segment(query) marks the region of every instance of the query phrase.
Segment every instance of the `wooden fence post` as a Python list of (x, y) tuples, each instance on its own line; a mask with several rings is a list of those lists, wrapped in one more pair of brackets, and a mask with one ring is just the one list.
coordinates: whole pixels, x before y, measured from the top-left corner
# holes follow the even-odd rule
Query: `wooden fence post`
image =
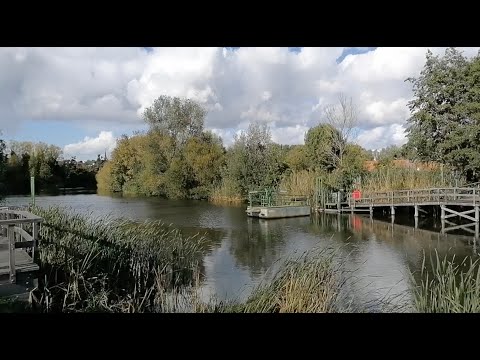
[(9, 254), (9, 263), (10, 279), (10, 283), (13, 283), (12, 284), (16, 282), (16, 277), (15, 256), (15, 241), (14, 224), (8, 224), (8, 232)]

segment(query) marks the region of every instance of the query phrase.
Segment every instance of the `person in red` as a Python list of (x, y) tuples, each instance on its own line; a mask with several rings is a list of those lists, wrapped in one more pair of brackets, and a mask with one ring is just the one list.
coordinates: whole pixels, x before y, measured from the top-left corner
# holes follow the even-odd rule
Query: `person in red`
[(352, 198), (356, 200), (360, 199), (361, 196), (361, 192), (358, 190), (354, 190), (352, 194)]

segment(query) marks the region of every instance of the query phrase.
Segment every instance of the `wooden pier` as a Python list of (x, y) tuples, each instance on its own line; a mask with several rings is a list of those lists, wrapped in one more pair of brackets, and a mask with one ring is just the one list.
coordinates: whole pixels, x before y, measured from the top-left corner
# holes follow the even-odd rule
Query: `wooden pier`
[[(422, 207), (434, 207), (439, 209), (443, 232), (460, 229), (478, 235), (478, 226), (480, 219), (479, 206), (480, 208), (480, 188), (458, 187), (447, 187), (443, 188), (437, 188), (406, 190), (399, 190), (383, 192), (372, 192), (363, 194), (357, 200), (350, 194), (342, 198), (337, 195), (336, 201), (324, 202), (323, 206), (317, 206), (317, 211), (324, 212), (334, 212), (338, 213), (345, 212), (367, 212), (372, 216), (375, 208), (387, 209), (393, 217), (397, 208), (408, 207), (413, 209), (414, 217), (418, 218), (419, 214), (426, 211)], [(456, 224), (446, 219), (457, 217), (471, 222), (469, 223)], [(470, 228), (476, 226), (475, 230)]]
[(34, 279), (36, 272), (40, 269), (34, 260), (37, 247), (39, 227), (43, 219), (29, 212), (20, 210), (15, 210), (4, 207), (0, 209), (0, 295), (10, 292), (5, 290), (15, 288), (15, 285), (21, 285), (25, 279)]

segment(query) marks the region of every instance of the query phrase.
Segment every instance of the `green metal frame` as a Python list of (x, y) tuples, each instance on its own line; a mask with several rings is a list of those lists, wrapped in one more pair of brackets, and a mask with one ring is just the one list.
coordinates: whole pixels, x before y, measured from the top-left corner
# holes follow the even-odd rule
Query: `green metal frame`
[(301, 196), (287, 194), (277, 190), (275, 188), (269, 187), (262, 190), (254, 191), (249, 191), (248, 198), (250, 207), (259, 206), (264, 207), (287, 206), (310, 206), (309, 201), (307, 196)]

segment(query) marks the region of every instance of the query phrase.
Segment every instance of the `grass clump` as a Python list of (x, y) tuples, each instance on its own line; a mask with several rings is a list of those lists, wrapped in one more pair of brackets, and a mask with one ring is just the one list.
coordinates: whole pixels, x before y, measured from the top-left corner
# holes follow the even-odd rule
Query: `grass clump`
[(35, 214), (44, 218), (39, 234), (40, 242), (39, 259), (41, 271), (39, 288), (33, 293), (35, 301), (45, 311), (102, 311), (123, 312), (158, 311), (160, 302), (156, 301), (166, 290), (185, 285), (192, 285), (198, 277), (198, 273), (203, 254), (205, 239), (199, 236), (187, 237), (183, 236), (180, 231), (159, 221), (150, 221), (138, 222), (123, 219), (95, 218), (68, 212), (63, 209), (53, 207), (48, 209), (38, 208), (31, 209)]
[(480, 312), (480, 272), (479, 259), (474, 260), (470, 257), (466, 257), (459, 263), (455, 264), (455, 255), (450, 262), (446, 256), (441, 260), (436, 251), (434, 259), (430, 258), (430, 267), (425, 266), (425, 255), (422, 264), (422, 268), (420, 272), (420, 280), (416, 280), (412, 273), (412, 289), (414, 297), (414, 302), (416, 310), (423, 313), (476, 313)]
[(257, 288), (243, 306), (236, 309), (242, 312), (279, 313), (324, 313), (335, 312), (338, 308), (338, 299), (342, 284), (339, 274), (340, 270), (334, 263), (334, 254), (324, 249), (313, 254), (306, 255), (298, 259), (288, 259), (271, 281)]

